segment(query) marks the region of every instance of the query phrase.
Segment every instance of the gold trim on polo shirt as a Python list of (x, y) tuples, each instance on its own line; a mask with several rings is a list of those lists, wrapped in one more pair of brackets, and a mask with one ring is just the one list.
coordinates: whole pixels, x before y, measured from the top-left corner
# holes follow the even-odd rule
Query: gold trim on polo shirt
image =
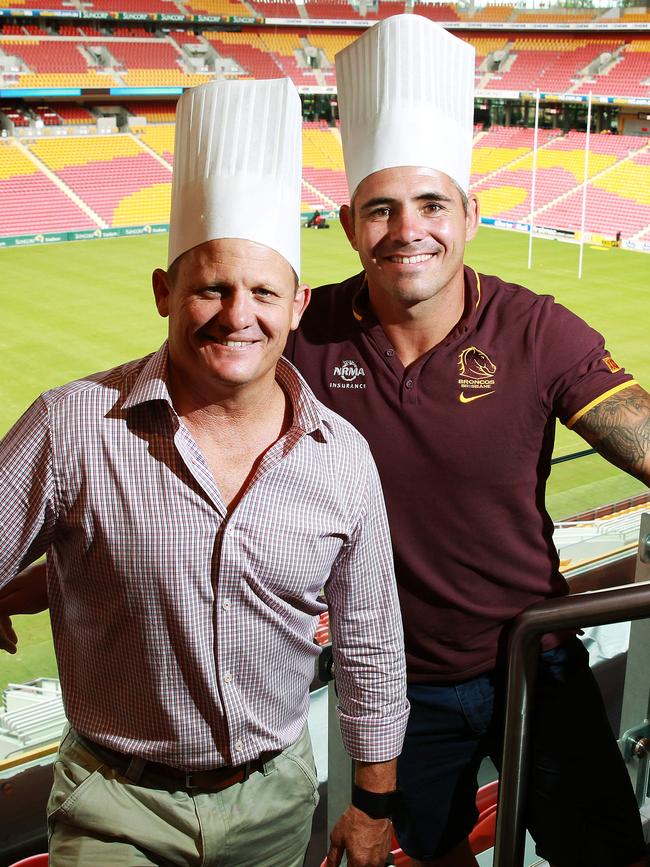
[(367, 274), (364, 273), (364, 277), (361, 285), (355, 295), (352, 302), (352, 311), (353, 315), (358, 322), (363, 322), (364, 316), (357, 311), (356, 306), (356, 301), (360, 294), (367, 286)]
[(590, 410), (611, 396), (634, 385), (638, 385), (637, 380), (630, 380), (608, 390), (593, 400), (580, 410), (573, 415), (566, 423), (566, 427), (570, 429)]

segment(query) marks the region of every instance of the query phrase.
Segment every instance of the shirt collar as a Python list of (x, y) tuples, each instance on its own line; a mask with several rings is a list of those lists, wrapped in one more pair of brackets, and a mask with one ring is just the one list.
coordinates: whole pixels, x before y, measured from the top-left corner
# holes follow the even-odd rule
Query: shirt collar
[[(293, 424), (306, 433), (312, 433), (319, 429), (325, 438), (325, 429), (319, 403), (297, 370), (282, 356), (276, 366), (276, 379), (291, 400), (293, 415)], [(137, 378), (134, 386), (123, 405), (125, 410), (147, 402), (158, 401), (165, 401), (175, 413), (168, 385), (168, 346), (166, 340), (159, 350), (148, 358)]]
[(276, 380), (281, 385), (291, 401), (293, 413), (293, 422), (292, 427), (297, 427), (307, 434), (313, 433), (318, 429), (324, 438), (327, 439), (326, 434), (327, 427), (323, 424), (324, 420), (321, 405), (316, 399), (313, 393), (295, 367), (283, 357), (279, 358), (276, 370)]
[(173, 410), (173, 406), (168, 385), (168, 353), (167, 340), (161, 348), (147, 359), (136, 380), (133, 388), (123, 404), (123, 408), (127, 410), (143, 403), (154, 401), (166, 401)]

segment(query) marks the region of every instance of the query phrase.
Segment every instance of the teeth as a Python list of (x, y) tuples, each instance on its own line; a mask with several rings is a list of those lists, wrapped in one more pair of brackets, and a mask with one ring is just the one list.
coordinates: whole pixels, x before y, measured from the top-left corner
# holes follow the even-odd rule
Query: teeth
[(427, 261), (432, 258), (432, 254), (422, 254), (414, 256), (397, 256), (397, 255), (389, 257), (390, 261), (400, 264), (416, 264)]
[(236, 348), (241, 347), (249, 346), (249, 342), (233, 341), (215, 339), (214, 341), (218, 344), (223, 346)]

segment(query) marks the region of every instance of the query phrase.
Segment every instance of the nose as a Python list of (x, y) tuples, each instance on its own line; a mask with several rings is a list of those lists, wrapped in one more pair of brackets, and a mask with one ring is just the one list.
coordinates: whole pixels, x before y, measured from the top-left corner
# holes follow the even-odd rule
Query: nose
[(252, 309), (252, 303), (248, 293), (236, 290), (222, 298), (221, 308), (218, 316), (219, 324), (229, 332), (235, 332), (240, 331), (250, 326), (253, 320)]
[(389, 233), (392, 240), (404, 244), (408, 244), (421, 240), (425, 234), (422, 226), (421, 219), (417, 209), (413, 208), (402, 208), (392, 213), (389, 223)]

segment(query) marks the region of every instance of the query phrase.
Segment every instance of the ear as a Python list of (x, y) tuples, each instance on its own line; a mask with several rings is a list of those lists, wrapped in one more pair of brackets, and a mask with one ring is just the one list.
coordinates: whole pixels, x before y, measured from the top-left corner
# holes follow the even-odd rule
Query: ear
[(348, 239), (353, 249), (358, 251), (355, 234), (353, 211), (349, 205), (342, 205), (339, 214), (339, 218)]
[(297, 329), (303, 314), (308, 305), (311, 298), (311, 288), (306, 284), (300, 284), (297, 290), (293, 301), (292, 318), (290, 329), (292, 331)]
[(156, 306), (160, 316), (165, 317), (169, 317), (169, 299), (171, 288), (168, 272), (158, 268), (152, 272), (152, 285)]
[(480, 208), (478, 199), (476, 195), (471, 192), (468, 197), (468, 203), (466, 219), (466, 241), (471, 241), (475, 236), (480, 223)]

